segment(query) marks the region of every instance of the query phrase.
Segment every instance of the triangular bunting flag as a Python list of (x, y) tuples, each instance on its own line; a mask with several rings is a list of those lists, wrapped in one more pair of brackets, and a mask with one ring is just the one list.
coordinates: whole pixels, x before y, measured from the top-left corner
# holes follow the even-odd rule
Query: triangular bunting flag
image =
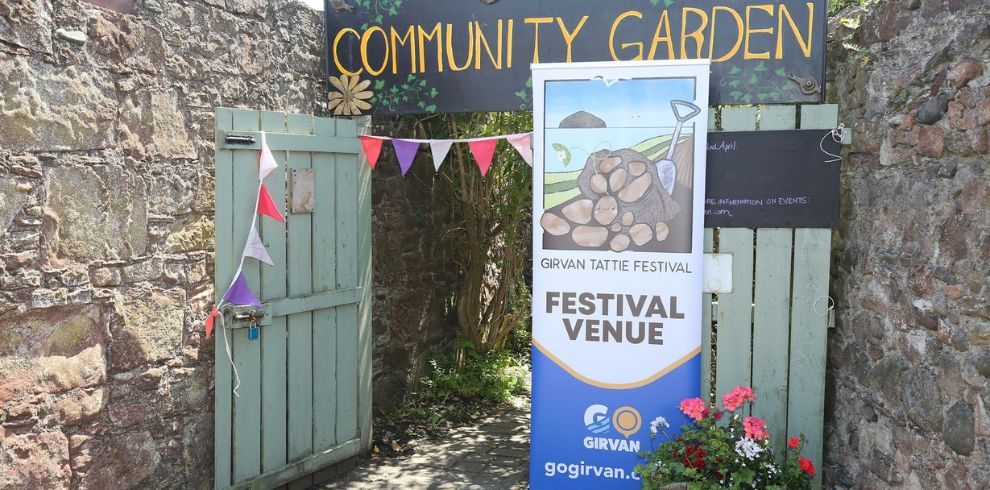
[(277, 163), (270, 149), (267, 144), (265, 134), (263, 131), (261, 139), (261, 153), (259, 167), (260, 179), (262, 180), (278, 167)]
[(206, 338), (209, 339), (214, 329), (214, 325), (216, 317), (219, 316), (219, 312), (215, 305), (211, 311), (205, 322), (205, 326)]
[(513, 146), (528, 165), (532, 167), (533, 163), (532, 137), (532, 133), (512, 136), (506, 138), (509, 143)]
[(260, 214), (267, 215), (281, 222), (285, 222), (285, 219), (279, 211), (273, 200), (263, 184), (260, 187), (257, 212)]
[(420, 143), (398, 139), (393, 139), (392, 142), (400, 167), (403, 176), (408, 172), (414, 160), (420, 145)]
[(242, 272), (240, 272), (230, 288), (225, 294), (223, 298), (226, 302), (236, 305), (261, 307), (261, 303), (250, 289)]
[(372, 170), (374, 170), (380, 155), (383, 142), (382, 139), (365, 136), (360, 136), (359, 138), (369, 164)]
[(498, 140), (497, 138), (492, 138), (488, 139), (471, 141), (468, 142), (470, 149), (476, 161), (483, 176), (485, 176), (490, 168)]
[(437, 172), (448, 154), (453, 142), (452, 140), (431, 140), (430, 145), (435, 169)]
[(254, 258), (269, 265), (275, 265), (269, 254), (265, 246), (261, 240), (256, 227), (252, 227), (243, 254), (245, 256)]

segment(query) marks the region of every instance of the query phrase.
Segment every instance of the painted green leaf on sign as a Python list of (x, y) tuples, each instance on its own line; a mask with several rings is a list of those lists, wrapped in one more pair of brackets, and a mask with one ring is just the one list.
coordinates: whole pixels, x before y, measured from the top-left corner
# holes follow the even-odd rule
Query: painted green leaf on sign
[(568, 166), (571, 161), (572, 156), (569, 150), (563, 145), (558, 143), (554, 143), (550, 146), (556, 151), (564, 166)]

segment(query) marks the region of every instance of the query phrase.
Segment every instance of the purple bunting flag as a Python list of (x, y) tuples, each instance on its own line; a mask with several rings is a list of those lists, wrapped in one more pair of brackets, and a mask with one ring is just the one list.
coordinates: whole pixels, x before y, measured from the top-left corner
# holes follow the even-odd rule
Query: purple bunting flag
[(226, 302), (236, 305), (261, 307), (261, 303), (250, 289), (242, 272), (241, 271), (231, 286), (225, 294), (223, 298)]
[(397, 139), (393, 139), (392, 142), (398, 160), (403, 177), (408, 171), (410, 169), (421, 143)]

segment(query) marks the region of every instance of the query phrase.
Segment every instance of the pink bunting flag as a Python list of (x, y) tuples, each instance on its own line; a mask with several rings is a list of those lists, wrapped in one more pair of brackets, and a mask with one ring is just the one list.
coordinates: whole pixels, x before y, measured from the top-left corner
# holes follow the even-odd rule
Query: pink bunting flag
[(431, 140), (430, 143), (431, 151), (435, 169), (438, 173), (440, 167), (448, 154), (454, 140)]
[(478, 165), (482, 175), (485, 176), (490, 168), (498, 141), (498, 138), (491, 138), (482, 140), (470, 141), (468, 143), (471, 151)]
[(360, 136), (359, 138), (369, 164), (372, 170), (374, 170), (380, 155), (383, 143), (382, 139), (365, 136)]
[(256, 227), (252, 226), (247, 243), (244, 250), (243, 255), (247, 257), (252, 257), (269, 265), (275, 265), (260, 237)]
[(421, 143), (398, 139), (393, 139), (392, 142), (400, 166), (401, 172), (403, 176), (407, 173), (413, 163)]
[(510, 136), (505, 139), (513, 146), (528, 165), (532, 167), (533, 165), (532, 132), (526, 134)]
[(261, 303), (250, 289), (242, 272), (240, 272), (228, 291), (225, 294), (223, 298), (226, 302), (236, 305), (261, 307)]
[(285, 222), (285, 219), (278, 209), (266, 188), (263, 184), (260, 187), (257, 212), (260, 214), (269, 216), (281, 222)]
[(262, 180), (267, 177), (270, 173), (278, 167), (278, 165), (266, 141), (266, 136), (263, 131), (261, 139), (261, 153), (259, 167), (260, 179)]
[(220, 313), (219, 312), (215, 305), (211, 311), (205, 322), (205, 326), (206, 338), (209, 339), (214, 329), (215, 320)]

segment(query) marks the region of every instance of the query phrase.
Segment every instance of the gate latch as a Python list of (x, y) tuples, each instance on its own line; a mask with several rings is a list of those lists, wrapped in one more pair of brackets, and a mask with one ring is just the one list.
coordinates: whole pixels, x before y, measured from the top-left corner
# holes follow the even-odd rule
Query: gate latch
[(231, 145), (229, 144), (242, 145), (252, 145), (256, 143), (254, 136), (250, 135), (227, 134), (225, 137), (225, 143)]

